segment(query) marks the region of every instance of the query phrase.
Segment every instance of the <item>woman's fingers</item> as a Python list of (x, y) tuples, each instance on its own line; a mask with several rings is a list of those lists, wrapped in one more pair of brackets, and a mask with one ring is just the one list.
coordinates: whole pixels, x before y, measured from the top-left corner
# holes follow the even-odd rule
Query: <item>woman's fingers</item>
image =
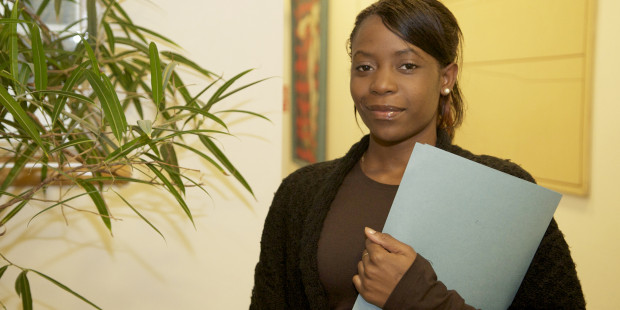
[(418, 254), (409, 246), (401, 242), (389, 235), (366, 228), (365, 232), (367, 236), (366, 247), (358, 264), (358, 274), (353, 277), (353, 282), (356, 288), (365, 300), (380, 307), (384, 305), (387, 299), (402, 277), (412, 264)]

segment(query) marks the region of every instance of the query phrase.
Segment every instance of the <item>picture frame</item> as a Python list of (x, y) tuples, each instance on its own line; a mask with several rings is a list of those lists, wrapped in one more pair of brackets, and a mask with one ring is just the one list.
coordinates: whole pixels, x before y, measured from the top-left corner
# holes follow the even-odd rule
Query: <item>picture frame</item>
[(292, 144), (292, 159), (299, 164), (310, 164), (325, 160), (326, 120), (326, 87), (327, 65), (327, 14), (328, 0), (292, 0), (291, 5), (292, 24), (291, 29), (292, 69), (291, 80)]

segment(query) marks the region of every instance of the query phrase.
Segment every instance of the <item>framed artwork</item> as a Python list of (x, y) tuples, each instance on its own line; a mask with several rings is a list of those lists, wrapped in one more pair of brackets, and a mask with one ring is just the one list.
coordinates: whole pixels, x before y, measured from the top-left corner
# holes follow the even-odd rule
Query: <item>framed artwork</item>
[(327, 27), (327, 0), (292, 0), (291, 5), (292, 24), (291, 28), (292, 40), (292, 69), (291, 94), (293, 130), (292, 134), (293, 160), (298, 163), (305, 164), (313, 163), (325, 160), (326, 101)]

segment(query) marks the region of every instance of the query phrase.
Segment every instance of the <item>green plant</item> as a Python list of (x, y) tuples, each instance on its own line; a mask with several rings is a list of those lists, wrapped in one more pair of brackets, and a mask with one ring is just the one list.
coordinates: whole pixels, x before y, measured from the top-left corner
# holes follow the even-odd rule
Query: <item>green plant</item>
[[(69, 206), (76, 197), (88, 196), (103, 224), (112, 233), (113, 219), (102, 193), (115, 183), (139, 183), (166, 188), (193, 224), (193, 216), (184, 198), (187, 185), (207, 191), (199, 182), (185, 174), (177, 159), (177, 151), (191, 152), (210, 163), (224, 175), (231, 175), (253, 196), (250, 186), (214, 141), (215, 135), (229, 135), (227, 126), (217, 113), (242, 113), (265, 118), (253, 112), (233, 109), (214, 112), (213, 107), (232, 95), (263, 80), (235, 86), (250, 70), (242, 72), (227, 80), (205, 69), (175, 51), (161, 51), (148, 37), (173, 48), (177, 45), (171, 40), (153, 31), (134, 24), (129, 16), (115, 0), (87, 0), (87, 17), (85, 21), (88, 26), (85, 32), (52, 31), (39, 17), (51, 1), (44, 0), (37, 8), (29, 0), (17, 1), (2, 1), (0, 27), (0, 134), (3, 151), (9, 155), (1, 164), (0, 197), (0, 228), (7, 232), (7, 223), (50, 186), (59, 186), (66, 195), (50, 204), (42, 212)], [(28, 278), (29, 273), (41, 276), (94, 307), (99, 307), (76, 292), (41, 272), (21, 267), (9, 260), (0, 249), (0, 279), (8, 268), (19, 268), (21, 272), (15, 281), (16, 292), (21, 298), (24, 309), (32, 309), (32, 299)], [(180, 66), (191, 69), (209, 82), (195, 96), (188, 91), (177, 71)], [(21, 175), (31, 173), (28, 163), (40, 165), (40, 171), (35, 183), (27, 187), (14, 186)], [(119, 197), (147, 224), (161, 235), (160, 231), (129, 200)], [(191, 138), (199, 139), (200, 147), (193, 147), (183, 142)], [(66, 44), (76, 36), (81, 38), (74, 48)], [(53, 2), (57, 15), (61, 8), (62, 0)], [(83, 189), (77, 194), (75, 188)]]

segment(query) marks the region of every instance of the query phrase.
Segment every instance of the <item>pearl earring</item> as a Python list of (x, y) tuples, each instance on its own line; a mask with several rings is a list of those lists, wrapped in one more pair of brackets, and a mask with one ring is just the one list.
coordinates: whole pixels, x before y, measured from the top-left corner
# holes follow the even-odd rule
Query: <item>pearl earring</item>
[(450, 94), (451, 90), (452, 89), (446, 88), (443, 90), (443, 94), (447, 96), (448, 95)]

